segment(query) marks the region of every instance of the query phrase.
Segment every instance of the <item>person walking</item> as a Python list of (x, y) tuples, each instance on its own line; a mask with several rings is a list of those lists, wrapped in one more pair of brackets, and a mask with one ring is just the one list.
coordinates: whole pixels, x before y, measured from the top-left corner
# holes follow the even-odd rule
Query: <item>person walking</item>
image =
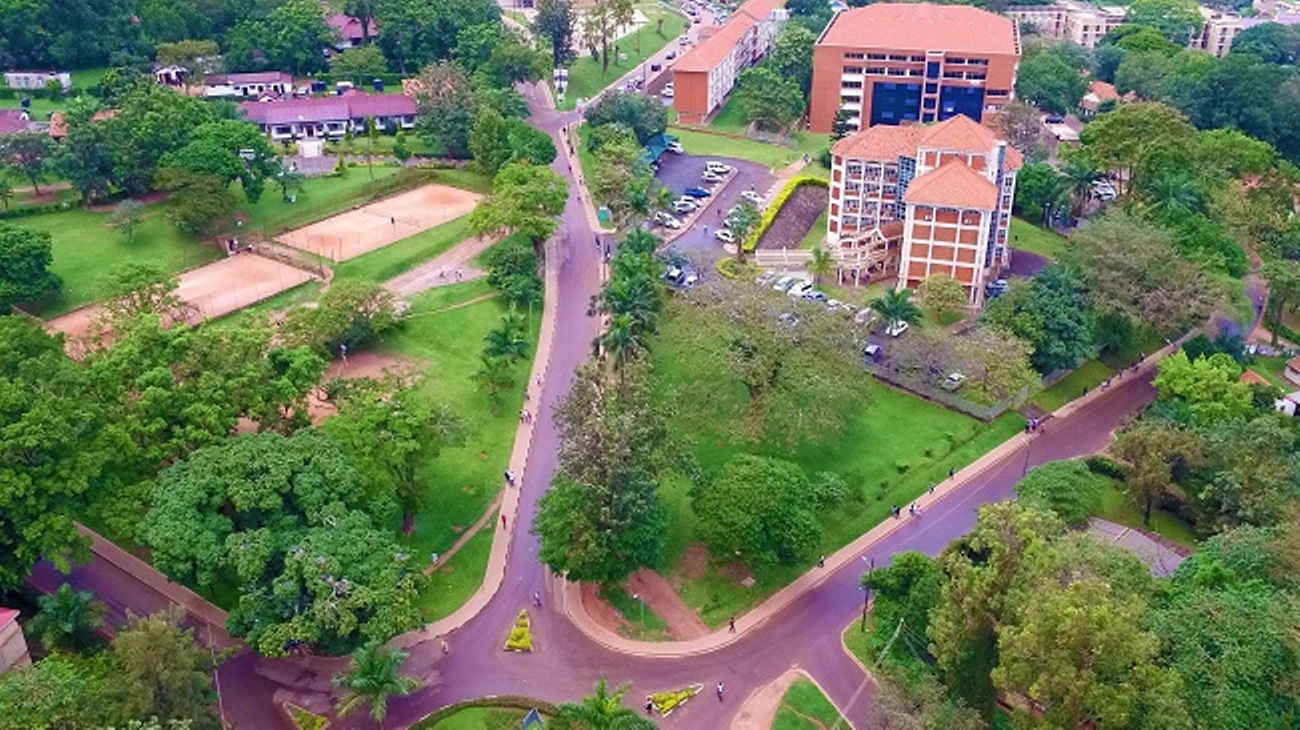
[(507, 518), (505, 514), (503, 513), (500, 518), (501, 520), (501, 524), (503, 530), (507, 527)]
[(541, 596), (540, 591), (535, 591), (533, 595), (534, 606), (540, 608), (542, 604), (542, 600)]
[(448, 642), (444, 638), (440, 640), (440, 645), (441, 651), (443, 655), (449, 654), (450, 650)]
[(818, 563), (817, 563), (819, 568), (825, 568), (825, 556), (823, 553), (819, 558)]
[(716, 693), (719, 701), (722, 701), (723, 698), (724, 686), (723, 682), (718, 682), (716, 689)]
[(729, 633), (736, 633), (735, 623), (735, 619), (734, 615), (729, 618)]
[(648, 716), (652, 715), (654, 707), (653, 701), (651, 697), (647, 696), (644, 704), (645, 710)]

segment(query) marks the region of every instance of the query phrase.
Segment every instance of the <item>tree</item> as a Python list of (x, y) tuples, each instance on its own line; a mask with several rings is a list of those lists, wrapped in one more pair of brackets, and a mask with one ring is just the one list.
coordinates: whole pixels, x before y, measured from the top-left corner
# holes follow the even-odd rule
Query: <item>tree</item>
[(520, 162), (511, 162), (503, 167), (493, 180), (493, 192), (476, 207), (469, 219), (470, 229), (479, 235), (488, 234), (518, 233), (527, 237), (533, 244), (535, 249), (554, 232), (558, 224), (556, 218), (562, 212), (568, 197), (568, 190), (564, 179), (548, 167)]
[(1146, 607), (1140, 597), (1118, 594), (1103, 578), (1086, 578), (1063, 585), (1049, 582), (1036, 586), (1033, 599), (1020, 606), (1018, 621), (998, 631), (999, 662), (991, 677), (998, 688), (1019, 692), (1044, 708), (1046, 722), (1057, 727), (1076, 727), (1083, 723), (1093, 723), (1100, 727), (1153, 726), (1191, 728), (1191, 723), (1178, 697), (1178, 677), (1156, 663), (1159, 637), (1141, 628), (1139, 622)]
[(157, 316), (163, 325), (170, 326), (186, 321), (194, 312), (193, 306), (184, 301), (177, 293), (179, 281), (176, 276), (167, 274), (161, 266), (153, 263), (140, 262), (123, 264), (112, 270), (106, 278), (103, 290), (108, 297), (103, 305), (102, 328), (107, 332), (127, 328), (143, 315)]
[(1119, 172), (1118, 186), (1123, 194), (1134, 186), (1141, 186), (1143, 176), (1152, 173), (1151, 163), (1155, 160), (1178, 154), (1189, 154), (1197, 133), (1181, 113), (1162, 103), (1145, 102), (1120, 105), (1113, 111), (1101, 115), (1086, 126), (1081, 134), (1082, 154), (1095, 169)]
[[(657, 98), (635, 91), (617, 91), (603, 94), (600, 99), (586, 108), (584, 115), (589, 125), (594, 128), (599, 128), (614, 124), (622, 124), (633, 132), (638, 142), (643, 144), (651, 138), (666, 131), (667, 113), (662, 102)], [(593, 143), (592, 150), (596, 150), (598, 146)]]
[(0, 676), (0, 706), (5, 707), (5, 722), (13, 727), (32, 728), (66, 728), (70, 730), (98, 730), (114, 722), (114, 706), (109, 689), (118, 679), (110, 677), (110, 668), (105, 657), (82, 658), (75, 655), (53, 654), (28, 667), (12, 667)]
[(265, 67), (284, 69), (296, 74), (308, 74), (325, 69), (325, 59), (321, 50), (332, 46), (337, 34), (327, 26), (320, 5), (313, 0), (285, 0), (263, 15), (248, 18), (231, 29), (226, 39), (225, 63), (233, 70), (248, 71)]
[(541, 541), (540, 558), (555, 572), (566, 572), (573, 581), (620, 582), (636, 569), (657, 564), (666, 531), (666, 512), (658, 497), (657, 473), (666, 459), (669, 435), (662, 415), (652, 403), (648, 373), (641, 367), (627, 367), (616, 376), (590, 362), (580, 370), (575, 384), (555, 413), (560, 434), (560, 469), (550, 490), (542, 497), (534, 529)]
[(785, 27), (774, 42), (765, 62), (781, 77), (794, 80), (805, 97), (810, 92), (812, 79), (813, 50), (816, 42), (816, 35), (805, 26), (791, 24)]
[(1202, 431), (1205, 459), (1202, 486), (1194, 495), (1208, 526), (1221, 527), (1243, 524), (1270, 525), (1283, 519), (1300, 485), (1300, 459), (1297, 455), (1296, 436), (1289, 428), (1270, 414), (1249, 419), (1231, 420)]
[(1219, 353), (1191, 360), (1183, 350), (1161, 360), (1157, 365), (1158, 374), (1153, 383), (1158, 390), (1162, 399), (1177, 400), (1190, 411), (1192, 424), (1209, 425), (1250, 416), (1254, 411), (1248, 384), (1238, 381), (1243, 369), (1229, 354)]
[(496, 44), (486, 64), (480, 68), (478, 75), (489, 80), (491, 84), (501, 87), (509, 87), (515, 84), (535, 82), (547, 77), (552, 69), (549, 56), (522, 43), (511, 40)]
[(428, 67), (421, 72), (416, 96), (417, 104), (416, 131), (429, 145), (445, 149), (448, 155), (459, 158), (469, 151), (469, 138), (477, 107), (475, 96), (466, 73), (459, 65), (449, 62), (439, 62)]
[(1195, 265), (1179, 257), (1168, 233), (1125, 213), (1113, 211), (1091, 221), (1073, 236), (1072, 256), (1079, 266), (1091, 308), (1100, 315), (1115, 314), (1167, 336), (1176, 336), (1205, 321), (1221, 303), (1223, 297), (1221, 288)]
[(497, 414), (501, 393), (514, 388), (516, 384), (516, 376), (509, 360), (503, 357), (493, 357), (486, 355), (480, 355), (480, 367), (470, 378), (476, 382), (479, 390), (486, 391), (491, 405), (491, 411), (493, 415)]
[(191, 81), (202, 81), (206, 70), (213, 65), (213, 61), (220, 58), (220, 48), (215, 40), (191, 40), (187, 39), (169, 43), (158, 43), (156, 50), (156, 59), (161, 66), (179, 66), (188, 72), (181, 80), (187, 87)]
[(1124, 480), (1121, 486), (1133, 502), (1142, 512), (1144, 525), (1149, 525), (1151, 513), (1165, 493), (1174, 483), (1174, 470), (1196, 465), (1202, 459), (1202, 444), (1196, 433), (1172, 424), (1144, 420), (1119, 434), (1113, 448), (1114, 455), (1121, 461)]
[[(860, 406), (867, 396), (860, 379), (842, 376), (861, 367), (860, 347), (841, 318), (816, 305), (794, 302), (776, 292), (743, 282), (719, 282), (708, 287), (697, 287), (668, 304), (674, 327), (665, 328), (659, 337), (693, 375), (690, 381), (676, 384), (676, 397), (685, 418), (708, 424), (710, 429), (748, 440), (766, 439), (789, 447), (837, 429), (849, 411)], [(747, 397), (735, 398), (738, 387)]]
[(65, 357), (62, 339), (54, 337), (20, 317), (0, 317), (0, 400), (7, 404), (0, 418), (0, 587), (18, 587), (36, 562), (47, 557), (67, 571), (70, 556), (84, 554), (86, 541), (77, 533), (72, 517), (88, 505), (91, 482), (98, 477), (111, 447), (105, 419), (96, 399), (91, 397), (86, 370)]
[(609, 125), (602, 128), (605, 133), (603, 142), (594, 152), (595, 164), (591, 174), (590, 185), (593, 196), (608, 207), (617, 221), (626, 222), (637, 208), (639, 201), (648, 201), (648, 191), (653, 178), (653, 172), (645, 158), (645, 150), (630, 130), (619, 125)]
[(1101, 479), (1087, 468), (1086, 464), (1078, 460), (1053, 462), (1031, 469), (1016, 486), (1017, 497), (1027, 505), (1055, 513), (1067, 525), (1075, 526), (1085, 524), (1100, 505), (1102, 485)]
[(265, 656), (282, 656), (298, 644), (312, 645), (328, 653), (346, 652), (367, 640), (382, 640), (420, 625), (415, 599), (424, 575), (410, 566), (409, 555), (376, 523), (393, 515), (397, 506), (380, 495), (367, 493), (364, 480), (330, 439), (308, 428), (287, 438), (271, 432), (240, 436), (194, 452), (160, 474), (138, 537), (152, 549), (153, 563), (171, 577), (208, 590), (219, 585), (238, 585), (239, 597), (226, 628)]
[(808, 272), (813, 275), (815, 283), (819, 283), (835, 269), (835, 264), (830, 252), (820, 246), (814, 246), (811, 251), (811, 257), (807, 265)]
[(1268, 282), (1269, 294), (1266, 311), (1271, 328), (1272, 344), (1276, 346), (1278, 337), (1276, 324), (1280, 324), (1286, 310), (1300, 302), (1300, 261), (1276, 260), (1265, 263), (1264, 274)]
[(1015, 206), (1024, 217), (1033, 220), (1040, 220), (1046, 225), (1051, 209), (1065, 202), (1069, 196), (1070, 180), (1059, 173), (1051, 164), (1043, 162), (1031, 162), (1024, 165), (1018, 174), (1015, 195)]
[(1053, 264), (1045, 269), (1027, 285), (1013, 286), (1008, 293), (993, 300), (985, 311), (984, 321), (1022, 339), (1032, 347), (1031, 363), (1039, 373), (1046, 374), (1073, 367), (1079, 360), (1090, 354), (1093, 343), (1092, 323), (1080, 282), (1068, 268)]
[(401, 667), (409, 655), (403, 651), (371, 642), (354, 651), (351, 656), (349, 671), (345, 674), (336, 674), (333, 680), (334, 684), (344, 689), (345, 694), (336, 707), (339, 717), (346, 717), (365, 704), (370, 704), (372, 716), (383, 727), (389, 700), (395, 696), (406, 696), (419, 687), (420, 682), (416, 679), (401, 673)]
[(500, 25), (501, 10), (492, 0), (466, 0), (453, 3), (448, 2), (432, 3), (422, 0), (385, 0), (376, 6), (377, 22), (382, 31), (378, 42), (386, 58), (402, 72), (450, 59), (461, 32), (466, 27), (484, 25)]
[(746, 70), (740, 76), (736, 92), (736, 101), (744, 112), (746, 120), (761, 130), (783, 133), (802, 116), (805, 108), (804, 94), (796, 79), (784, 76), (764, 63)]
[(752, 245), (749, 240), (761, 221), (761, 214), (753, 204), (743, 199), (735, 207), (734, 211), (728, 217), (731, 222), (730, 227), (737, 240), (736, 249), (736, 260), (743, 264), (747, 245)]
[(911, 291), (907, 289), (894, 289), (887, 291), (881, 296), (873, 300), (869, 303), (870, 308), (879, 314), (885, 321), (887, 327), (894, 327), (902, 323), (912, 324), (920, 320), (922, 314), (920, 309), (911, 299)]
[(1039, 375), (1032, 366), (1032, 346), (1015, 335), (993, 327), (982, 326), (968, 331), (951, 343), (954, 365), (958, 372), (966, 376), (964, 394), (967, 399), (985, 403), (1000, 403), (1009, 400), (1018, 404), (1036, 387), (1041, 383)]
[(706, 483), (697, 485), (692, 493), (692, 506), (697, 513), (710, 515), (698, 525), (698, 536), (717, 560), (736, 558), (754, 566), (779, 564), (791, 565), (812, 559), (818, 549), (821, 530), (814, 511), (822, 505), (812, 498), (808, 478), (797, 464), (777, 459), (741, 454), (733, 458)]
[(49, 136), (44, 133), (16, 133), (0, 136), (0, 164), (26, 178), (32, 184), (36, 194), (40, 194), (39, 183), (51, 165), (51, 145)]
[(641, 717), (636, 711), (623, 705), (623, 699), (629, 689), (629, 685), (621, 685), (610, 692), (605, 679), (601, 677), (598, 681), (593, 695), (584, 697), (579, 704), (567, 703), (558, 706), (557, 718), (588, 730), (653, 730), (656, 726), (651, 720)]
[(479, 108), (470, 132), (468, 146), (474, 160), (474, 165), (487, 175), (494, 176), (511, 159), (512, 151), (506, 131), (505, 119), (494, 108), (484, 106)]
[(845, 108), (841, 108), (836, 111), (832, 121), (831, 138), (833, 142), (848, 136), (854, 129), (851, 121), (853, 117), (852, 112)]
[(122, 232), (128, 244), (133, 242), (135, 233), (143, 217), (143, 204), (128, 198), (117, 205), (107, 221), (108, 225)]
[(1157, 31), (1172, 43), (1182, 44), (1201, 28), (1203, 21), (1199, 12), (1199, 6), (1191, 0), (1135, 0), (1129, 8), (1127, 21), (1135, 25), (1148, 27)]
[(0, 202), (2, 202), (5, 210), (9, 210), (10, 204), (15, 196), (13, 185), (6, 180), (0, 180)]
[(160, 187), (171, 192), (168, 200), (167, 217), (182, 232), (196, 236), (201, 236), (211, 232), (221, 220), (234, 213), (238, 204), (228, 189), (228, 182), (217, 176), (205, 174), (198, 174), (177, 168), (160, 171), (159, 178)]
[(185, 614), (178, 607), (146, 617), (133, 617), (113, 641), (112, 662), (118, 682), (115, 693), (123, 713), (129, 717), (151, 717), (163, 722), (189, 720), (196, 730), (203, 728), (221, 728), (222, 724), (212, 707), (217, 695), (212, 688), (211, 673), (219, 662), (211, 651), (196, 642), (193, 629), (180, 626)]
[(184, 147), (163, 156), (160, 163), (164, 168), (177, 168), (198, 175), (217, 178), (227, 185), (238, 179), (249, 202), (258, 201), (268, 179), (273, 179), (282, 171), (278, 157), (264, 134), (255, 125), (242, 121), (222, 120), (204, 124), (193, 130), (190, 140)]
[(1300, 37), (1291, 26), (1270, 22), (1246, 28), (1235, 36), (1232, 43), (1231, 53), (1253, 55), (1268, 63), (1283, 65), (1294, 65), (1300, 55)]
[(534, 31), (540, 36), (546, 38), (550, 43), (553, 62), (556, 67), (567, 67), (576, 57), (573, 47), (573, 38), (576, 28), (577, 18), (571, 0), (539, 0), (536, 5), (537, 12), (533, 22)]
[[(999, 110), (994, 118), (994, 125), (1002, 137), (1011, 145), (1026, 155), (1031, 155), (1040, 150), (1043, 129), (1039, 111), (1031, 105), (1021, 101), (1013, 101), (1006, 104)], [(1017, 194), (1023, 184), (1026, 165), (1017, 176)]]
[(75, 591), (65, 582), (54, 594), (40, 596), (37, 600), (40, 610), (27, 627), (49, 651), (76, 652), (96, 646), (100, 641), (97, 633), (102, 626), (106, 606), (87, 591)]
[(969, 302), (969, 298), (961, 283), (949, 275), (937, 274), (924, 279), (918, 289), (922, 303), (940, 315), (960, 310), (967, 306)]
[(1055, 45), (1031, 46), (1021, 61), (1016, 74), (1015, 90), (1017, 97), (1028, 101), (1043, 109), (1061, 114), (1067, 114), (1074, 110), (1089, 87), (1087, 78), (1079, 73), (1079, 69), (1068, 62), (1065, 54), (1058, 52)]
[(396, 300), (393, 293), (379, 284), (366, 281), (354, 280), (336, 282), (322, 295), (314, 307), (297, 307), (288, 313), (283, 329), (285, 340), (294, 346), (308, 347), (328, 358), (344, 355), (357, 351), (374, 342), (399, 323), (396, 311)]
[(420, 476), (444, 448), (464, 444), (464, 424), (446, 407), (433, 404), (410, 387), (399, 387), (394, 383), (375, 383), (367, 387), (350, 389), (341, 400), (338, 414), (325, 423), (324, 430), (344, 451), (372, 485), (371, 492), (396, 501), (402, 512), (402, 531), (409, 536), (416, 528), (416, 513), (427, 501), (428, 495)]
[(981, 730), (988, 727), (978, 713), (960, 701), (947, 696), (942, 685), (928, 674), (919, 674), (915, 677), (897, 678), (888, 674), (873, 674), (879, 693), (871, 704), (866, 717), (866, 726), (875, 730), (925, 730), (929, 728), (944, 728), (948, 730)]
[[(946, 576), (933, 558), (917, 551), (906, 551), (893, 555), (889, 566), (863, 574), (861, 581), (864, 588), (871, 591), (874, 603), (875, 629), (873, 637), (873, 648), (883, 649), (901, 619), (908, 631), (918, 636), (925, 636), (928, 629), (929, 613), (938, 602)], [(923, 665), (927, 657), (915, 655), (904, 642), (880, 658), (886, 661), (898, 665)]]
[(62, 285), (61, 279), (48, 269), (52, 260), (51, 234), (0, 223), (0, 312), (6, 313), (16, 304), (37, 299), (58, 291)]
[(357, 48), (349, 48), (334, 56), (330, 63), (330, 71), (337, 76), (364, 81), (370, 78), (387, 72), (387, 62), (378, 46), (372, 45), (364, 45)]
[(538, 256), (521, 236), (508, 237), (499, 245), (492, 247), (487, 254), (487, 283), (502, 294), (513, 306), (528, 307), (542, 299), (543, 283), (538, 273), (539, 263)]

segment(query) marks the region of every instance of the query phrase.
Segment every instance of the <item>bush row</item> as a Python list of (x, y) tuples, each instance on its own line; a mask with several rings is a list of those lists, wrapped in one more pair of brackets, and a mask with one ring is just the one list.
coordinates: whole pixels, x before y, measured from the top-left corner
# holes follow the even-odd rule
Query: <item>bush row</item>
[(822, 178), (806, 175), (800, 175), (790, 179), (764, 211), (758, 225), (744, 242), (745, 252), (753, 252), (762, 237), (771, 226), (781, 209), (797, 189), (804, 185), (816, 185), (822, 187), (828, 187), (828, 181)]
[(48, 214), (68, 210), (76, 206), (71, 200), (62, 202), (34, 205), (19, 205), (6, 209), (0, 209), (0, 220), (7, 219), (13, 219)]
[(557, 706), (547, 702), (525, 697), (512, 695), (480, 698), (450, 705), (426, 716), (411, 726), (413, 730), (427, 730), (435, 725), (440, 721), (464, 709), (479, 707), (486, 708), (505, 708), (526, 710), (537, 709), (542, 715), (553, 716), (559, 711)]

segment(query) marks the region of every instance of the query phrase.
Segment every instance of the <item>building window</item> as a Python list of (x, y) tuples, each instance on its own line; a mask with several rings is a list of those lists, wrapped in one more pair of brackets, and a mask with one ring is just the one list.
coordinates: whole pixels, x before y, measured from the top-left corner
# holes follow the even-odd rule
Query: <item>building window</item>
[(862, 97), (858, 96), (848, 95), (843, 95), (841, 98), (841, 104), (855, 104), (860, 103)]
[(911, 56), (910, 61), (916, 63), (920, 63), (925, 62), (925, 56)]
[(933, 94), (938, 93), (938, 84), (932, 83), (926, 83), (925, 86), (925, 94)]
[(887, 59), (887, 55), (878, 53), (873, 53), (865, 55), (868, 60), (882, 61)]
[(859, 89), (863, 88), (863, 83), (859, 81), (846, 81), (842, 82), (842, 89)]
[(849, 67), (843, 67), (843, 74), (863, 74), (863, 68), (856, 66), (851, 66)]
[(845, 54), (844, 57), (847, 60), (861, 60), (864, 58), (864, 54), (859, 52), (851, 52)]
[(905, 62), (909, 61), (909, 56), (892, 54), (888, 56), (888, 60), (893, 61)]
[(869, 75), (885, 75), (886, 71), (884, 67), (866, 67), (864, 70), (865, 73)]
[(847, 166), (847, 173), (852, 176), (861, 176), (863, 169), (861, 162), (850, 162)]

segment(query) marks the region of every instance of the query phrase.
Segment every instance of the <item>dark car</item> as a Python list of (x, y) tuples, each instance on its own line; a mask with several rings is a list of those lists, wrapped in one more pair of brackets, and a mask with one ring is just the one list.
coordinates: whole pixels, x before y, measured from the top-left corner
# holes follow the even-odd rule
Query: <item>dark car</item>
[(1065, 121), (1063, 117), (1058, 115), (1049, 115), (1044, 119), (1045, 123), (1050, 124), (1061, 124)]
[(684, 195), (695, 198), (706, 198), (711, 196), (711, 192), (708, 190), (698, 186), (694, 186), (685, 189), (683, 192)]

